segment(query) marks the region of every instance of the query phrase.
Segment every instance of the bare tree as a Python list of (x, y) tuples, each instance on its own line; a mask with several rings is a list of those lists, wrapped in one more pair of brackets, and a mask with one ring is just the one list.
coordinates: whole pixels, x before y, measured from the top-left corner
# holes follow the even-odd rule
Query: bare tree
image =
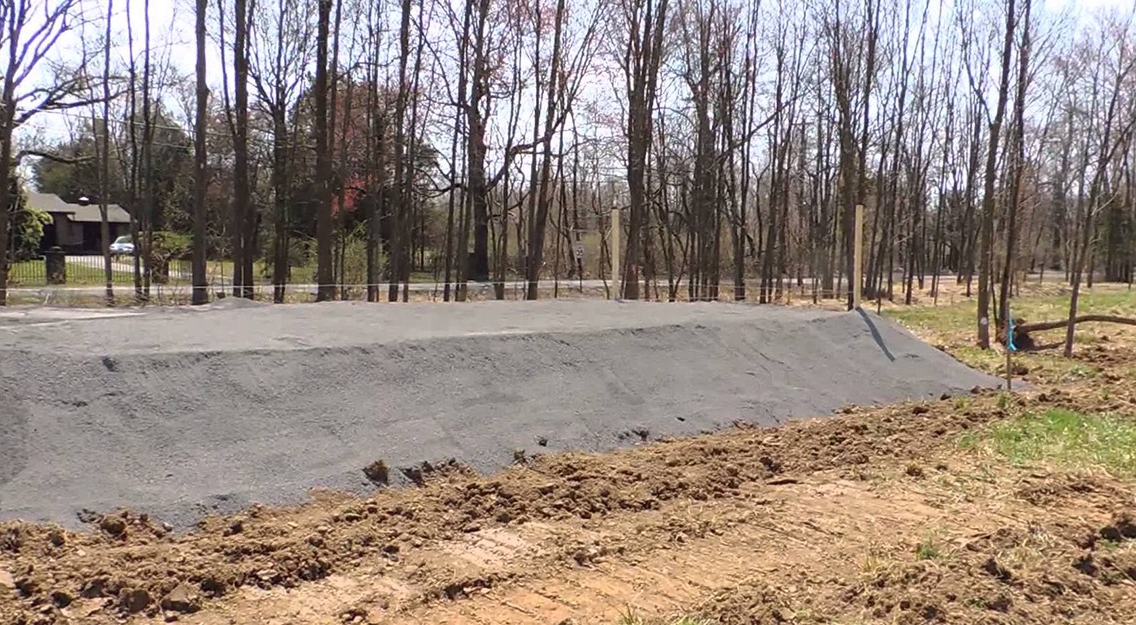
[(1029, 67), (1031, 40), (1030, 27), (1032, 0), (1024, 0), (1022, 37), (1019, 55), (1018, 71), (1013, 122), (1013, 144), (1015, 148), (1012, 165), (1013, 171), (1010, 183), (1009, 204), (1007, 211), (1005, 254), (1000, 286), (1001, 318), (1003, 324), (1010, 324), (1010, 308), (1011, 288), (1014, 277), (1014, 266), (1019, 228), (1018, 221), (1022, 199), (1022, 181), (1025, 165), (1025, 112), (1027, 89), (1029, 78)]
[(196, 62), (196, 104), (194, 146), (194, 194), (193, 217), (192, 282), (192, 304), (199, 305), (208, 303), (207, 248), (207, 228), (206, 197), (208, 185), (206, 142), (208, 107), (208, 96), (206, 56), (206, 24), (208, 0), (197, 0), (195, 18)]
[[(621, 5), (623, 18), (627, 31), (626, 45), (621, 63), (628, 93), (627, 118), (627, 179), (629, 194), (629, 232), (625, 258), (621, 264), (625, 271), (639, 262), (642, 247), (643, 227), (647, 210), (646, 185), (647, 160), (651, 144), (652, 114), (656, 95), (659, 69), (663, 52), (664, 30), (668, 14), (668, 0), (625, 0)], [(639, 299), (638, 280), (621, 279), (625, 299)]]
[(248, 10), (249, 0), (234, 0), (234, 18), (235, 30), (233, 48), (235, 113), (232, 122), (234, 154), (234, 189), (232, 222), (234, 281), (234, 294), (250, 299), (254, 297), (253, 278), (255, 212), (252, 204), (249, 174), (249, 113), (248, 106), (250, 14)]
[[(1008, 95), (1012, 56), (1017, 17), (1015, 0), (1007, 0), (1004, 40), (1001, 56), (1001, 72), (994, 117), (989, 123), (989, 143), (987, 147), (981, 220), (979, 232), (980, 245), (978, 251), (979, 278), (978, 293), (977, 326), (978, 346), (984, 349), (990, 348), (990, 309), (993, 250), (997, 167), (999, 148)], [(982, 92), (983, 86), (976, 83), (972, 77), (972, 86), (979, 99), (985, 102)]]
[(314, 108), (316, 144), (316, 176), (315, 185), (317, 205), (317, 300), (324, 301), (334, 299), (332, 244), (332, 224), (330, 189), (331, 163), (328, 122), (328, 53), (332, 0), (318, 0), (318, 22), (316, 40), (316, 62), (314, 86)]
[(395, 106), (394, 151), (394, 174), (397, 186), (396, 201), (392, 231), (393, 238), (391, 247), (389, 301), (393, 302), (398, 300), (399, 282), (402, 276), (409, 242), (405, 234), (411, 198), (411, 189), (404, 184), (407, 164), (405, 160), (407, 149), (407, 108), (410, 95), (410, 78), (408, 74), (410, 29), (412, 4), (410, 0), (401, 0), (401, 20), (399, 34), (399, 80), (398, 93)]
[(312, 24), (306, 0), (278, 0), (255, 3), (254, 18), (250, 24), (250, 73), (256, 92), (258, 108), (271, 120), (272, 154), (271, 186), (274, 205), (273, 279), (275, 303), (284, 302), (289, 271), (289, 208), (296, 149), (288, 123), (289, 112), (298, 105), (306, 72), (305, 63), (311, 50)]
[[(89, 94), (90, 75), (51, 62), (48, 57), (63, 38), (88, 19), (81, 0), (6, 0), (0, 3), (0, 67), (3, 71), (3, 82), (0, 86), (0, 307), (7, 304), (9, 257), (9, 214), (13, 205), (14, 169), (22, 155), (15, 152), (13, 142), (15, 131), (42, 112), (65, 110), (90, 105), (99, 99)], [(86, 67), (92, 52), (82, 47), (79, 67)], [(33, 75), (46, 70), (50, 75), (46, 82), (33, 80)]]
[[(1104, 113), (1099, 120), (1101, 133), (1095, 149), (1094, 171), (1089, 186), (1088, 198), (1084, 198), (1083, 187), (1086, 173), (1082, 167), (1081, 182), (1082, 190), (1078, 193), (1076, 215), (1080, 236), (1074, 242), (1070, 280), (1072, 289), (1064, 347), (1064, 356), (1071, 357), (1073, 353), (1074, 335), (1082, 278), (1093, 237), (1095, 216), (1116, 198), (1105, 199), (1109, 185), (1109, 168), (1116, 156), (1126, 152), (1136, 126), (1136, 101), (1124, 97), (1130, 77), (1136, 69), (1136, 58), (1127, 40), (1131, 33), (1132, 15), (1125, 24), (1109, 23), (1109, 32), (1102, 33), (1096, 58), (1097, 68), (1092, 74), (1090, 115), (1099, 110)], [(1112, 80), (1105, 84), (1100, 74), (1111, 71)], [(1102, 94), (1107, 98), (1107, 104), (1100, 110), (1097, 103)], [(1090, 151), (1086, 145), (1085, 160), (1086, 165)], [(1099, 93), (1107, 87), (1107, 94)]]
[(108, 0), (105, 27), (102, 85), (102, 105), (101, 140), (98, 158), (100, 166), (99, 184), (100, 242), (104, 262), (105, 294), (107, 306), (114, 306), (113, 280), (114, 276), (111, 253), (109, 247), (111, 242), (108, 215), (110, 171), (110, 89), (111, 29), (113, 10), (113, 0)]

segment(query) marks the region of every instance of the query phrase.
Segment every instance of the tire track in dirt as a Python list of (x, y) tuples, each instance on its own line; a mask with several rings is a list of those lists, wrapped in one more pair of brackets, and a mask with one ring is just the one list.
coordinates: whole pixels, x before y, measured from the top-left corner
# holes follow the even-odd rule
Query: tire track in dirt
[[(878, 489), (870, 483), (846, 481), (832, 475), (820, 475), (805, 482), (776, 486), (753, 486), (739, 499), (694, 505), (683, 501), (648, 514), (618, 514), (586, 528), (573, 523), (490, 530), (418, 555), (417, 561), (430, 563), (432, 577), (442, 568), (465, 569), (468, 586), (451, 596), (430, 598), (431, 590), (414, 580), (354, 574), (352, 583), (330, 579), (293, 590), (250, 591), (199, 621), (203, 625), (300, 622), (287, 620), (300, 616), (310, 623), (340, 623), (362, 615), (362, 622), (389, 625), (444, 623), (531, 625), (571, 621), (579, 623), (612, 623), (631, 606), (649, 614), (670, 614), (757, 575), (788, 587), (829, 575), (855, 576), (856, 563), (872, 544), (900, 544), (926, 527), (943, 525), (962, 511), (931, 507), (919, 490)], [(968, 524), (968, 531), (996, 528), (997, 520)], [(984, 519), (976, 510), (967, 510), (964, 519)], [(595, 543), (581, 555), (575, 544)]]

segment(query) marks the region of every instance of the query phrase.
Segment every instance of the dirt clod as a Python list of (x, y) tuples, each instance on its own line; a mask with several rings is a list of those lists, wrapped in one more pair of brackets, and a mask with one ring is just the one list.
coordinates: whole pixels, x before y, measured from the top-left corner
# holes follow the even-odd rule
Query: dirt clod
[(228, 528), (225, 530), (224, 535), (227, 536), (232, 536), (240, 533), (244, 531), (244, 521), (241, 519), (235, 519), (230, 523)]
[(209, 576), (202, 580), (199, 584), (201, 591), (207, 596), (216, 598), (223, 596), (226, 592), (229, 584), (224, 580), (217, 577)]
[(22, 544), (22, 539), (19, 527), (8, 527), (0, 535), (0, 550), (14, 553), (19, 551)]
[(1073, 567), (1084, 574), (1091, 576), (1096, 576), (1099, 571), (1099, 569), (1092, 554), (1088, 553), (1077, 558), (1073, 563)]
[(148, 609), (152, 602), (152, 598), (150, 594), (147, 590), (139, 588), (129, 589), (124, 588), (119, 595), (119, 604), (123, 610), (130, 614), (134, 614), (142, 612)]
[(101, 518), (99, 522), (99, 528), (104, 532), (111, 536), (118, 538), (125, 536), (127, 528), (125, 520), (119, 516), (115, 515), (106, 515)]
[(65, 590), (57, 589), (51, 593), (51, 597), (52, 603), (58, 607), (63, 608), (68, 606), (73, 602), (75, 598), (72, 594)]
[(1009, 612), (1012, 604), (1012, 600), (1007, 594), (1000, 594), (986, 601), (986, 607), (990, 610), (1006, 613)]
[(59, 528), (52, 528), (48, 534), (48, 538), (51, 544), (56, 547), (63, 547), (66, 543), (66, 537), (64, 532)]
[(999, 563), (992, 555), (983, 563), (983, 570), (988, 574), (998, 579), (1003, 582), (1010, 582), (1013, 578), (1013, 574), (1011, 570)]
[(1105, 539), (1118, 542), (1127, 539), (1136, 539), (1136, 524), (1133, 520), (1133, 513), (1128, 511), (1119, 513), (1115, 517), (1113, 523), (1104, 527), (1100, 531), (1100, 536)]
[(783, 467), (783, 465), (779, 461), (772, 457), (764, 455), (759, 458), (761, 465), (767, 469), (770, 473), (775, 474), (780, 473)]
[(160, 605), (163, 610), (180, 613), (191, 613), (199, 610), (199, 603), (197, 593), (194, 588), (184, 583), (178, 583), (161, 601)]
[(365, 622), (369, 617), (369, 611), (367, 608), (360, 606), (352, 606), (342, 611), (339, 616), (341, 622), (351, 624)]
[(44, 580), (33, 575), (29, 575), (21, 578), (16, 578), (14, 582), (15, 587), (23, 597), (34, 597), (44, 588)]
[(377, 460), (363, 468), (364, 475), (373, 483), (384, 486), (389, 484), (389, 466), (382, 460)]

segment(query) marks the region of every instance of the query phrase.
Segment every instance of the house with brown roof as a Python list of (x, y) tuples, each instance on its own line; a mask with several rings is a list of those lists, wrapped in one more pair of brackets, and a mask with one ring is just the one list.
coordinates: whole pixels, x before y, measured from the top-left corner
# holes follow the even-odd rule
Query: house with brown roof
[(110, 227), (110, 240), (101, 242), (101, 214), (98, 204), (78, 204), (65, 202), (58, 195), (47, 193), (27, 192), (28, 205), (51, 216), (53, 221), (45, 226), (41, 246), (43, 250), (58, 246), (70, 253), (100, 253), (118, 237), (130, 234), (131, 226), (131, 215), (117, 204), (108, 205), (107, 221)]

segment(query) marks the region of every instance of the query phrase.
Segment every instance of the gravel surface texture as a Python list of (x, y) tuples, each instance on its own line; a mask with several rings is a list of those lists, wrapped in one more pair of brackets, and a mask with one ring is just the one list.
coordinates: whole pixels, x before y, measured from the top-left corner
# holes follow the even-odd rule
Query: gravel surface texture
[(88, 511), (105, 512), (122, 506), (149, 513), (183, 529), (211, 512), (230, 512), (254, 503), (281, 504), (301, 501), (312, 487), (366, 492), (376, 487), (362, 469), (378, 459), (389, 465), (391, 485), (405, 485), (419, 463), (455, 459), (483, 472), (511, 464), (519, 450), (532, 454), (564, 450), (597, 451), (719, 429), (740, 421), (763, 425), (827, 414), (847, 404), (867, 405), (969, 392), (974, 386), (995, 387), (1000, 381), (970, 369), (890, 322), (869, 313), (839, 313), (746, 305), (619, 303), (588, 300), (511, 303), (377, 305), (342, 303), (273, 306), (231, 301), (205, 308), (107, 312), (16, 308), (0, 315), (0, 519), (53, 520), (75, 528)]

